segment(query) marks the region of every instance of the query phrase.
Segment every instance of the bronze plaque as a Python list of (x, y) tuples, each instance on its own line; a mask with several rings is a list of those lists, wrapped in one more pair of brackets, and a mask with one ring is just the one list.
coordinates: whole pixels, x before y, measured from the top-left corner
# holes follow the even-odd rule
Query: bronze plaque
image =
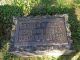
[(60, 16), (36, 16), (22, 17), (17, 17), (13, 20), (16, 21), (15, 26), (15, 30), (11, 44), (11, 47), (14, 48), (10, 50), (15, 51), (23, 51), (32, 53), (36, 54), (36, 51), (50, 51), (56, 49), (67, 49), (71, 48), (69, 46), (69, 42), (67, 34), (67, 29), (66, 24), (67, 24), (65, 19), (66, 19), (64, 15), (62, 17), (62, 15)]

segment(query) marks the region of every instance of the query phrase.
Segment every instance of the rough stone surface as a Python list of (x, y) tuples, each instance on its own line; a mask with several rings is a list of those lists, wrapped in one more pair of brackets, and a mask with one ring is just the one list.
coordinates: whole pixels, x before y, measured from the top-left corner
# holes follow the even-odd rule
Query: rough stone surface
[[(16, 25), (13, 25), (12, 34), (11, 33), (12, 37), (9, 51), (12, 52), (18, 51), (19, 52), (26, 51), (24, 52), (29, 53), (36, 54), (36, 51), (40, 53), (37, 54), (42, 54), (46, 51), (49, 51), (47, 52), (58, 49), (59, 50), (70, 49), (71, 46), (70, 46), (72, 42), (71, 38), (71, 34), (69, 28), (69, 24), (67, 23), (68, 17), (67, 15), (56, 15), (52, 16), (37, 16), (21, 17), (16, 17), (16, 18), (14, 17), (13, 19), (15, 23), (14, 24)], [(43, 51), (43, 53), (40, 52)]]

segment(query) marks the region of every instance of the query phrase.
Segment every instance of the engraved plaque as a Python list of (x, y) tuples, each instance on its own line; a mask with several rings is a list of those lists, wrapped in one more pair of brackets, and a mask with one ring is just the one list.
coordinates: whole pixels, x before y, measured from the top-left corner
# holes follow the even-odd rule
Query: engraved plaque
[(66, 27), (67, 22), (67, 18), (66, 20), (65, 15), (58, 16), (54, 15), (56, 16), (41, 16), (37, 17), (39, 16), (35, 16), (31, 17), (33, 16), (27, 17), (17, 17), (13, 20), (16, 21), (15, 27), (16, 26), (14, 35), (13, 36), (14, 39), (12, 39), (11, 47), (13, 47), (13, 48), (12, 52), (13, 50), (16, 51), (22, 51), (29, 52), (35, 54), (37, 53), (35, 52), (42, 51), (50, 51), (56, 49), (61, 49), (59, 50), (64, 49), (68, 49), (70, 48), (69, 44), (69, 40), (67, 34), (68, 30), (67, 32), (67, 25)]

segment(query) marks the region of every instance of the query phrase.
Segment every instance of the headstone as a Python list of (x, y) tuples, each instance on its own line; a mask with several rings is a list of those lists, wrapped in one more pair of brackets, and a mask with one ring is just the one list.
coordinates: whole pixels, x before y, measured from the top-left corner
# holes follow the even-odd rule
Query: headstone
[(24, 56), (25, 55), (43, 55), (47, 52), (49, 52), (55, 50), (65, 50), (65, 49), (69, 50), (71, 46), (71, 40), (72, 42), (71, 38), (71, 34), (69, 29), (69, 25), (67, 21), (68, 20), (68, 16), (64, 14), (65, 15), (61, 15), (45, 16), (36, 16), (20, 17), (15, 17), (13, 18), (14, 26), (13, 24), (12, 35), (11, 33), (12, 37), (9, 51), (12, 52), (20, 53), (25, 52)]

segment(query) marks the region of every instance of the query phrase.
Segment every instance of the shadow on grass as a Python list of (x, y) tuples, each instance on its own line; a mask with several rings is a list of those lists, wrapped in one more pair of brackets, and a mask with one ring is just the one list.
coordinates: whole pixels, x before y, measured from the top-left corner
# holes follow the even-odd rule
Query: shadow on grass
[[(63, 15), (64, 13), (68, 14), (68, 16), (69, 18), (68, 18), (68, 22), (70, 24), (70, 30), (71, 30), (72, 41), (73, 40), (72, 46), (71, 49), (75, 50), (76, 51), (68, 55), (62, 55), (62, 56), (60, 56), (57, 60), (72, 60), (73, 57), (75, 56), (78, 55), (78, 57), (74, 57), (77, 58), (77, 60), (79, 60), (80, 59), (80, 54), (78, 55), (79, 52), (80, 52), (80, 46), (79, 45), (80, 45), (79, 41), (80, 42), (79, 34), (80, 32), (78, 31), (79, 29), (78, 29), (80, 26), (79, 26), (79, 23), (77, 19), (77, 17), (75, 13), (75, 7), (68, 9), (66, 8), (67, 12), (65, 11), (65, 9), (63, 9), (64, 12), (62, 12)], [(76, 59), (75, 59), (76, 60)]]
[[(11, 34), (11, 29), (13, 22), (12, 23), (13, 19), (12, 20), (13, 17), (14, 16), (22, 16), (23, 15), (23, 11), (20, 7), (16, 6), (6, 5), (0, 5), (0, 49), (3, 48), (6, 43), (9, 42)], [(5, 48), (6, 48), (6, 47), (5, 46)]]
[(54, 5), (56, 1), (50, 0), (40, 0), (39, 4), (35, 5), (31, 10), (29, 15), (35, 15), (33, 16), (38, 15), (52, 15), (54, 11), (55, 6)]
[[(78, 54), (78, 57), (76, 56), (79, 51), (76, 51), (68, 55), (64, 55), (60, 56), (57, 60), (73, 60), (73, 58), (76, 60), (76, 59), (80, 58)], [(74, 57), (75, 56), (75, 59)]]

